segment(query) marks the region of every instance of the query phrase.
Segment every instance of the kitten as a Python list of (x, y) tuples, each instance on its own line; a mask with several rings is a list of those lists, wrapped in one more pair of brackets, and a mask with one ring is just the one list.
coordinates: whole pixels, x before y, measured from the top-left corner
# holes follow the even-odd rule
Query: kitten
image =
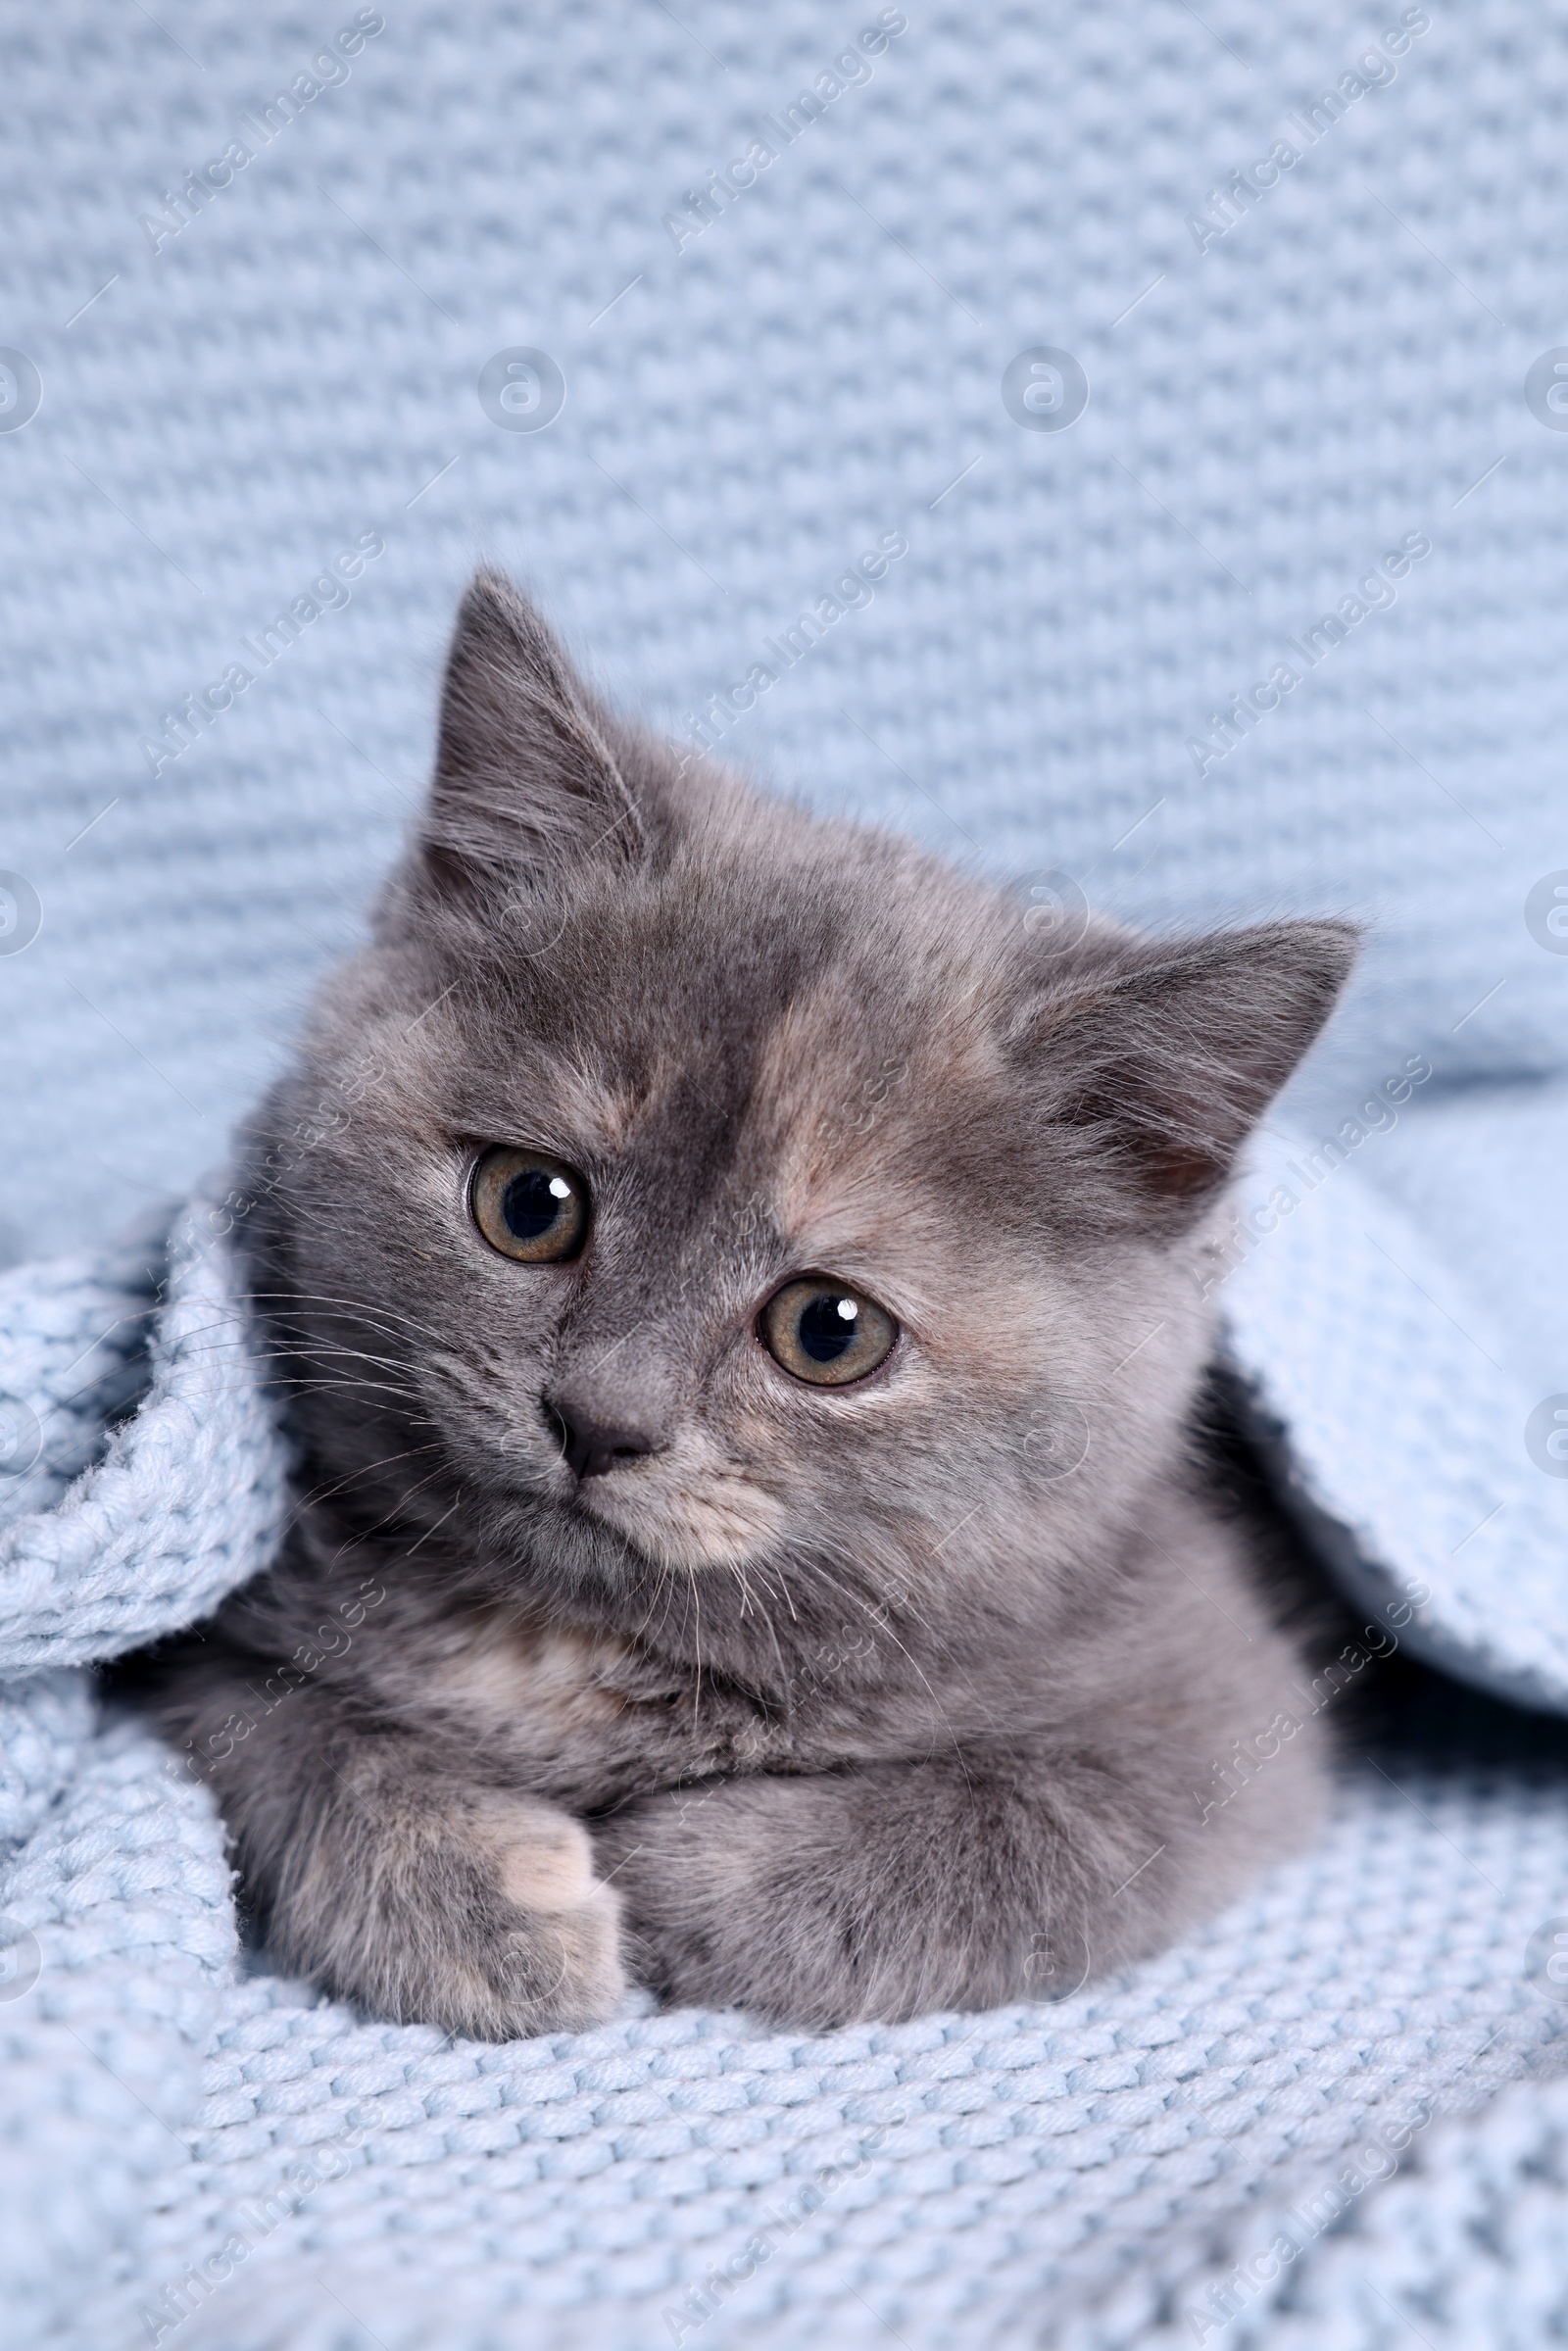
[[(497, 2038), (603, 2021), (632, 1975), (664, 1993), (811, 2029), (1047, 1994), (1157, 1948), (1312, 1829), (1326, 1774), (1320, 1739), (1289, 1712), (1298, 1656), (1262, 1592), (1255, 1539), (1215, 1493), (1197, 1424), (1216, 1337), (1199, 1277), (1236, 1151), (1329, 1014), (1355, 954), (1348, 925), (1280, 921), (1225, 935), (1152, 942), (1097, 919), (1076, 939), (1032, 936), (1022, 905), (892, 836), (778, 804), (611, 715), (504, 578), (481, 574), (462, 604), (446, 679), (435, 778), (421, 831), (382, 897), (371, 942), (323, 987), (298, 1061), (248, 1130), (243, 1245), (304, 1463), (298, 1518), (276, 1565), (146, 1665), (163, 1722), (216, 1788), (271, 1957), (381, 2014)], [(1215, 1767), (1240, 1739), (1267, 1757), (1236, 1801), (1217, 1806)]]

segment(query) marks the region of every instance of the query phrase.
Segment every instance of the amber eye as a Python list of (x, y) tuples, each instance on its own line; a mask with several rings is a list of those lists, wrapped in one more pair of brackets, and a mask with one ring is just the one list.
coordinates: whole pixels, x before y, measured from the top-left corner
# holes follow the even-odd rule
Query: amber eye
[(542, 1153), (496, 1145), (485, 1151), (475, 1165), (470, 1184), (470, 1209), (478, 1229), (493, 1249), (515, 1260), (532, 1263), (559, 1262), (574, 1257), (583, 1246), (588, 1224), (589, 1199), (586, 1182), (570, 1168)]
[(760, 1337), (782, 1368), (800, 1381), (822, 1386), (846, 1385), (864, 1377), (885, 1359), (898, 1337), (898, 1325), (883, 1308), (861, 1295), (826, 1278), (809, 1277), (787, 1284), (763, 1308), (759, 1323)]

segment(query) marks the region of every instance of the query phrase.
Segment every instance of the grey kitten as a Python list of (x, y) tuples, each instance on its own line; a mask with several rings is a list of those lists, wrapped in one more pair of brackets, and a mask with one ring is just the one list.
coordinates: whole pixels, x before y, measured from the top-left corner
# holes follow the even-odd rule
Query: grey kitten
[[(420, 833), (382, 896), (371, 942), (322, 988), (297, 1065), (256, 1117), (245, 1148), (243, 1245), (304, 1461), (299, 1513), (279, 1562), (147, 1667), (163, 1721), (218, 1789), (246, 1888), (274, 1960), (381, 2014), (497, 2038), (604, 2020), (632, 1975), (665, 1994), (815, 2028), (1049, 1993), (1157, 1948), (1312, 1829), (1327, 1775), (1319, 1733), (1291, 1712), (1298, 1651), (1274, 1619), (1254, 1534), (1215, 1492), (1198, 1423), (1216, 1338), (1200, 1278), (1237, 1148), (1328, 1016), (1356, 952), (1346, 924), (1279, 921), (1225, 935), (1152, 942), (1097, 920), (1080, 937), (1033, 935), (1022, 905), (886, 833), (811, 817), (613, 717), (504, 578), (482, 574), (461, 607), (445, 688), (435, 780)], [(1237, 1801), (1215, 1803), (1217, 1761), (1250, 1758)]]

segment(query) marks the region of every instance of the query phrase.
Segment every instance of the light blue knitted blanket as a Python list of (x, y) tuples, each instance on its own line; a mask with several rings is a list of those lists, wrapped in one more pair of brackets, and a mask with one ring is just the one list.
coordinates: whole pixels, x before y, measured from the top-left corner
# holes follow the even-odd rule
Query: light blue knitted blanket
[[(1561, 1705), (1565, 1684), (1568, 933), (1564, 246), (1568, 44), (1554, 15), (1513, 0), (1372, 9), (1338, 0), (1119, 0), (1115, 9), (737, 0), (414, 0), (308, 17), (287, 0), (64, 1), (0, 23), (9, 135), (0, 147), (1, 575), (0, 1262), (106, 1249), (8, 1275), (0, 1298), (0, 1613), (5, 1633), (0, 2329), (11, 2339), (247, 2351), (762, 2344), (1194, 2343), (1533, 2349), (1568, 2330), (1549, 2217), (1563, 2179), (1568, 2090), (1517, 2078), (1555, 2059), (1554, 1924), (1568, 1909), (1561, 1768), (1358, 1762), (1329, 1839), (1178, 1952), (1053, 2005), (801, 2044), (712, 2017), (636, 2015), (593, 2037), (483, 2051), (359, 2023), (238, 1961), (218, 1824), (136, 1730), (93, 1715), (85, 1662), (194, 1614), (266, 1553), (280, 1467), (233, 1334), (220, 1252), (196, 1248), (157, 1315), (146, 1258), (106, 1246), (147, 1202), (189, 1195), (275, 1063), (307, 981), (348, 941), (426, 774), (439, 652), (465, 576), (486, 555), (526, 576), (618, 693), (825, 806), (890, 820), (983, 867), (1150, 922), (1350, 910), (1376, 929), (1364, 982), (1247, 1180), (1218, 1293), (1301, 1511), (1371, 1625), (1494, 1690)], [(908, 544), (868, 599), (845, 569), (889, 534)]]

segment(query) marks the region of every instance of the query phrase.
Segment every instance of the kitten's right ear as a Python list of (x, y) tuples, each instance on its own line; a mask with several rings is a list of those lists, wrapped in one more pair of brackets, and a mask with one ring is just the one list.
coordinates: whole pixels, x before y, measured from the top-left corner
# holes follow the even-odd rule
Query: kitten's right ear
[(421, 836), (424, 868), (441, 889), (482, 899), (521, 886), (547, 893), (553, 878), (594, 855), (635, 864), (646, 847), (639, 811), (592, 710), (592, 701), (543, 618), (501, 572), (488, 568), (478, 573), (461, 601), (444, 681), (435, 773)]

